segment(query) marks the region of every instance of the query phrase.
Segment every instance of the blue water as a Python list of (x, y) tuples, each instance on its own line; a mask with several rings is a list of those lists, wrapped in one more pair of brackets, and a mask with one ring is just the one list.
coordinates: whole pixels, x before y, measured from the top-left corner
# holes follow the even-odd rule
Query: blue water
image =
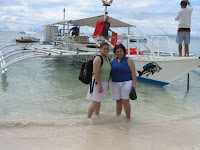
[[(8, 67), (8, 72), (4, 75), (0, 74), (0, 128), (20, 127), (29, 126), (49, 126), (53, 127), (72, 126), (81, 126), (85, 125), (85, 119), (87, 115), (88, 108), (91, 102), (85, 98), (88, 86), (81, 83), (78, 79), (80, 68), (80, 63), (67, 58), (33, 58), (16, 63)], [(200, 117), (200, 102), (199, 98), (200, 82), (200, 68), (197, 68), (190, 73), (190, 89), (187, 93), (187, 77), (185, 76), (178, 80), (168, 85), (163, 87), (146, 84), (142, 82), (138, 82), (137, 93), (139, 99), (135, 101), (131, 101), (132, 113), (132, 119), (140, 118), (140, 120), (152, 121), (156, 123), (166, 121), (177, 120)], [(104, 124), (120, 123), (113, 117), (115, 114), (115, 103), (111, 99), (111, 93), (109, 90), (106, 102), (102, 103), (101, 114), (103, 119), (95, 123)], [(0, 32), (0, 47), (13, 43), (12, 39), (17, 36), (17, 32)], [(199, 46), (200, 39), (192, 39), (190, 47), (192, 53), (200, 55)], [(177, 50), (177, 46), (173, 41), (172, 44), (173, 49)]]

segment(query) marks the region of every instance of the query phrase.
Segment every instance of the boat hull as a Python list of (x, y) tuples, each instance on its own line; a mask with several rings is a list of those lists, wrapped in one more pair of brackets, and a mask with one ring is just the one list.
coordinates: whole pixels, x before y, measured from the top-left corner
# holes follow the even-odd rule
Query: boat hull
[(32, 43), (39, 42), (39, 40), (35, 40), (21, 39), (16, 39), (16, 42), (19, 43)]
[(180, 78), (188, 73), (200, 65), (200, 60), (198, 57), (194, 57), (172, 58), (150, 58), (134, 57), (130, 57), (134, 60), (136, 71), (136, 73), (138, 81), (142, 81), (157, 85), (162, 86), (166, 85)]

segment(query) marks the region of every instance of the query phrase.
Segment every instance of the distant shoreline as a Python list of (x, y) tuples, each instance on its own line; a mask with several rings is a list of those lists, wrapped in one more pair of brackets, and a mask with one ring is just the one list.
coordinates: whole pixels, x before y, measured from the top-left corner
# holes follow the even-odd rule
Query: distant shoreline
[[(176, 38), (176, 35), (146, 35), (149, 36), (167, 36), (171, 38)], [(200, 36), (193, 36), (191, 33), (191, 38), (194, 39), (200, 39)], [(6, 31), (0, 30), (0, 32), (21, 32), (19, 31)], [(41, 33), (41, 31), (36, 32), (38, 31), (26, 31), (28, 32), (32, 32)]]

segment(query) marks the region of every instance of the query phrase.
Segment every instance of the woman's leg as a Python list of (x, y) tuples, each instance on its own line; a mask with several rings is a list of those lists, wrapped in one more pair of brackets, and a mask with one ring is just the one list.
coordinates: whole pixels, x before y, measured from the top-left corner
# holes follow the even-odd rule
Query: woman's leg
[(131, 106), (130, 105), (129, 100), (122, 100), (123, 105), (124, 107), (125, 113), (127, 118), (130, 119), (131, 110)]
[(100, 108), (101, 104), (101, 102), (98, 102), (100, 103), (96, 106), (95, 111), (95, 115), (99, 115)]
[(121, 115), (122, 107), (122, 100), (117, 100), (116, 103), (116, 112), (117, 116)]
[(88, 117), (86, 118), (91, 118), (92, 114), (94, 113), (95, 109), (99, 107), (100, 110), (100, 102), (94, 101), (92, 101), (92, 103), (89, 108), (88, 113)]

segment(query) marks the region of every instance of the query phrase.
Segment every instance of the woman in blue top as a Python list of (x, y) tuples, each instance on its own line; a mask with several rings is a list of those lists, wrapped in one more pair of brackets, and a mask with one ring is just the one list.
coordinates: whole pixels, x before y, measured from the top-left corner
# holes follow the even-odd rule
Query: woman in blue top
[(126, 54), (126, 48), (121, 44), (115, 45), (114, 52), (117, 57), (112, 60), (112, 70), (111, 68), (112, 76), (112, 99), (115, 100), (116, 100), (116, 113), (118, 117), (121, 113), (123, 104), (125, 112), (127, 118), (130, 119), (131, 109), (131, 107), (129, 101), (130, 96), (129, 95), (132, 88), (136, 89), (137, 83), (136, 75), (135, 71), (135, 67), (134, 63), (132, 59), (125, 56)]

